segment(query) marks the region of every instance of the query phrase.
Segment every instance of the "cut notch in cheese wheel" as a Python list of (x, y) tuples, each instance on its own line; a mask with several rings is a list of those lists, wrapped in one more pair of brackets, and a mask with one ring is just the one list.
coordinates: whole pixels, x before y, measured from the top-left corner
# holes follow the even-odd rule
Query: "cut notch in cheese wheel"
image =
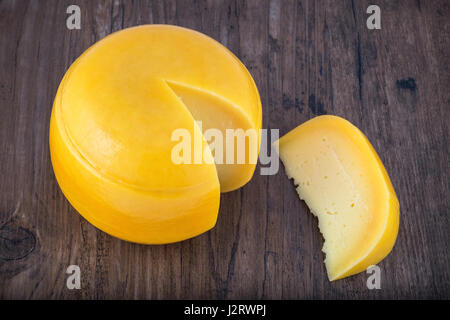
[[(209, 92), (171, 81), (167, 81), (167, 83), (188, 109), (192, 115), (196, 120), (201, 122), (203, 132), (213, 129), (220, 131), (223, 138), (222, 156), (216, 164), (222, 193), (234, 190), (245, 184), (251, 179), (256, 163), (249, 160), (252, 154), (257, 159), (259, 140), (259, 132), (255, 130), (251, 122), (239, 108), (223, 98)], [(242, 130), (249, 133), (246, 138), (244, 149), (238, 151), (238, 143), (236, 139), (232, 141), (234, 148), (232, 163), (226, 164), (226, 156), (227, 144), (231, 142), (227, 138), (227, 129), (235, 130), (243, 129)], [(238, 163), (238, 152), (242, 151), (246, 158), (244, 163)], [(213, 136), (210, 143), (215, 143)], [(214, 157), (216, 150), (212, 149)], [(215, 112), (210, 112), (212, 108)]]
[(317, 117), (304, 123), (285, 135), (277, 142), (280, 156), (288, 176), (294, 180), (300, 198), (304, 200), (314, 215), (318, 217), (320, 230), (325, 240), (322, 251), (327, 255), (325, 261), (329, 279), (334, 280), (349, 276), (364, 271), (368, 267), (379, 262), (391, 251), (397, 236), (399, 220), (399, 204), (394, 190), (387, 173), (376, 152), (362, 132), (348, 121), (339, 117), (326, 115)]
[[(202, 120), (205, 127), (226, 124), (233, 126), (246, 126), (259, 132), (261, 125), (261, 104), (256, 87), (248, 71), (232, 53), (216, 41), (196, 31), (170, 25), (146, 25), (122, 30), (99, 41), (80, 56), (67, 72), (59, 87), (52, 111), (50, 134), (50, 150), (55, 175), (62, 190), (71, 203), (86, 219), (99, 228), (119, 238), (140, 243), (168, 243), (186, 239), (206, 231), (214, 226), (217, 216), (221, 191), (229, 191), (240, 187), (251, 178), (256, 164), (246, 166), (238, 165), (221, 170), (213, 163), (173, 163), (172, 151), (178, 142), (171, 138), (177, 129), (186, 129), (191, 138), (191, 149), (195, 151), (195, 136), (199, 135), (203, 158), (213, 158), (208, 145), (195, 120)], [(194, 103), (190, 107), (186, 101)], [(196, 113), (196, 105), (201, 105)]]

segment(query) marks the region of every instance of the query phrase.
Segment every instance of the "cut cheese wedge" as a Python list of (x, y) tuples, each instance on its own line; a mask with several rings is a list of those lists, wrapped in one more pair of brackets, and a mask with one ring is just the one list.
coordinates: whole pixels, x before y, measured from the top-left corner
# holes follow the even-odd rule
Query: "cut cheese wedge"
[[(200, 33), (184, 28), (166, 25), (146, 25), (122, 30), (99, 41), (79, 57), (68, 70), (59, 87), (52, 111), (50, 131), (50, 150), (55, 175), (63, 192), (71, 203), (88, 221), (109, 234), (129, 241), (151, 244), (167, 243), (183, 240), (207, 231), (215, 225), (219, 206), (220, 193), (236, 189), (248, 182), (257, 164), (228, 164), (223, 171), (215, 164), (202, 130), (196, 121), (203, 121), (203, 128), (216, 127), (220, 130), (242, 128), (250, 128), (260, 132), (262, 116), (259, 95), (253, 80), (246, 68), (233, 54), (218, 42)], [(173, 162), (172, 151), (179, 142), (173, 139), (173, 132), (183, 129), (191, 138), (192, 161), (186, 163)], [(196, 137), (200, 137), (201, 163), (194, 162)]]
[(336, 116), (325, 115), (314, 118), (300, 125), (277, 141), (280, 156), (288, 176), (294, 180), (300, 198), (304, 200), (313, 214), (318, 217), (320, 230), (325, 240), (322, 251), (326, 254), (325, 264), (327, 268), (328, 276), (331, 281), (349, 276), (363, 271), (382, 260), (392, 249), (397, 236), (399, 221), (399, 203), (387, 173), (376, 152), (362, 132), (348, 121)]

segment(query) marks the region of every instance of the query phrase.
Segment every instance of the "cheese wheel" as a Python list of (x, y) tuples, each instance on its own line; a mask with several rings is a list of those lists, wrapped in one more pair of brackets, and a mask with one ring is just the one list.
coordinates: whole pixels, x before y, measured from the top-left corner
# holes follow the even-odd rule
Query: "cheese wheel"
[(336, 116), (325, 115), (314, 118), (302, 124), (281, 138), (276, 143), (288, 177), (293, 179), (299, 195), (306, 203), (314, 215), (318, 217), (320, 230), (325, 240), (323, 250), (326, 255), (325, 263), (330, 281), (340, 279), (366, 270), (366, 268), (379, 262), (391, 251), (397, 237), (399, 221), (399, 203), (388, 175), (377, 153), (362, 132), (348, 121)]
[[(55, 175), (64, 194), (77, 211), (98, 228), (112, 235), (129, 241), (151, 244), (175, 242), (192, 237), (208, 230), (215, 225), (219, 206), (220, 193), (237, 189), (249, 181), (257, 164), (252, 163), (216, 165), (197, 120), (202, 121), (204, 128), (234, 129), (238, 128), (259, 130), (261, 126), (261, 105), (258, 92), (251, 76), (241, 62), (221, 44), (203, 34), (184, 28), (166, 25), (145, 25), (119, 31), (99, 41), (80, 56), (68, 70), (59, 87), (53, 106), (50, 129), (50, 150)], [(200, 163), (174, 163), (172, 152), (178, 142), (173, 140), (173, 133), (180, 128), (190, 135), (193, 154), (196, 150), (194, 137), (199, 137), (203, 159)], [(227, 168), (218, 172), (219, 165)]]

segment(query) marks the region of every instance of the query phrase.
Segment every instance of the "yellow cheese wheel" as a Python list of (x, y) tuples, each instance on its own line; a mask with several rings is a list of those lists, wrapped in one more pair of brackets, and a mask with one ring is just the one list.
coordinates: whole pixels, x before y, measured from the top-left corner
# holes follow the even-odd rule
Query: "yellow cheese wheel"
[[(119, 31), (99, 41), (80, 56), (72, 65), (61, 82), (53, 106), (50, 127), (50, 152), (55, 175), (64, 194), (77, 211), (98, 228), (116, 237), (134, 242), (152, 244), (175, 242), (195, 236), (215, 226), (219, 205), (220, 193), (236, 189), (248, 182), (257, 164), (214, 164), (210, 150), (197, 121), (202, 121), (203, 128), (258, 130), (258, 149), (262, 116), (260, 98), (252, 77), (240, 61), (220, 43), (196, 31), (170, 25), (145, 25)], [(173, 163), (172, 150), (178, 142), (173, 140), (172, 133), (179, 129), (186, 130), (192, 138), (190, 142), (194, 151), (195, 135), (199, 136), (203, 158), (201, 163)]]
[(277, 142), (281, 159), (289, 178), (293, 178), (300, 198), (304, 200), (314, 215), (318, 217), (320, 230), (325, 240), (323, 250), (326, 255), (325, 261), (329, 279), (334, 280), (349, 276), (363, 271), (382, 260), (392, 249), (398, 233), (399, 217), (399, 203), (387, 173), (378, 155), (368, 140), (359, 129), (343, 118), (327, 115), (314, 118), (302, 124), (284, 136)]

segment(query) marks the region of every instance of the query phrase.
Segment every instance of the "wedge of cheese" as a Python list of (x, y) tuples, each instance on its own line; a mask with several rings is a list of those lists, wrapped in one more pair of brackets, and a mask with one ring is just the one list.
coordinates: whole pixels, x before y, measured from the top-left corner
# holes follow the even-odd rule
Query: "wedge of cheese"
[[(55, 175), (64, 194), (77, 211), (98, 228), (116, 237), (130, 241), (151, 244), (175, 242), (195, 236), (215, 226), (219, 206), (220, 193), (237, 189), (250, 180), (256, 165), (249, 163), (216, 165), (200, 127), (196, 121), (202, 121), (203, 128), (234, 129), (254, 129), (259, 133), (262, 118), (260, 98), (252, 77), (240, 61), (220, 43), (200, 33), (184, 28), (166, 25), (146, 25), (123, 30), (108, 36), (91, 47), (76, 60), (67, 72), (60, 85), (53, 106), (50, 129), (50, 152)], [(181, 128), (189, 135), (193, 161), (181, 164), (173, 161), (172, 151), (179, 141), (173, 140), (173, 133)], [(200, 137), (201, 163), (193, 160), (198, 155), (194, 137)]]
[(325, 240), (322, 251), (326, 254), (325, 264), (327, 268), (328, 276), (331, 281), (349, 276), (364, 271), (368, 266), (376, 264), (390, 252), (396, 240), (399, 223), (399, 203), (387, 173), (376, 152), (362, 132), (348, 121), (336, 116), (325, 115), (314, 118), (300, 125), (277, 141), (280, 156), (288, 176), (294, 180), (300, 198), (304, 200), (313, 214), (318, 217), (320, 230)]

